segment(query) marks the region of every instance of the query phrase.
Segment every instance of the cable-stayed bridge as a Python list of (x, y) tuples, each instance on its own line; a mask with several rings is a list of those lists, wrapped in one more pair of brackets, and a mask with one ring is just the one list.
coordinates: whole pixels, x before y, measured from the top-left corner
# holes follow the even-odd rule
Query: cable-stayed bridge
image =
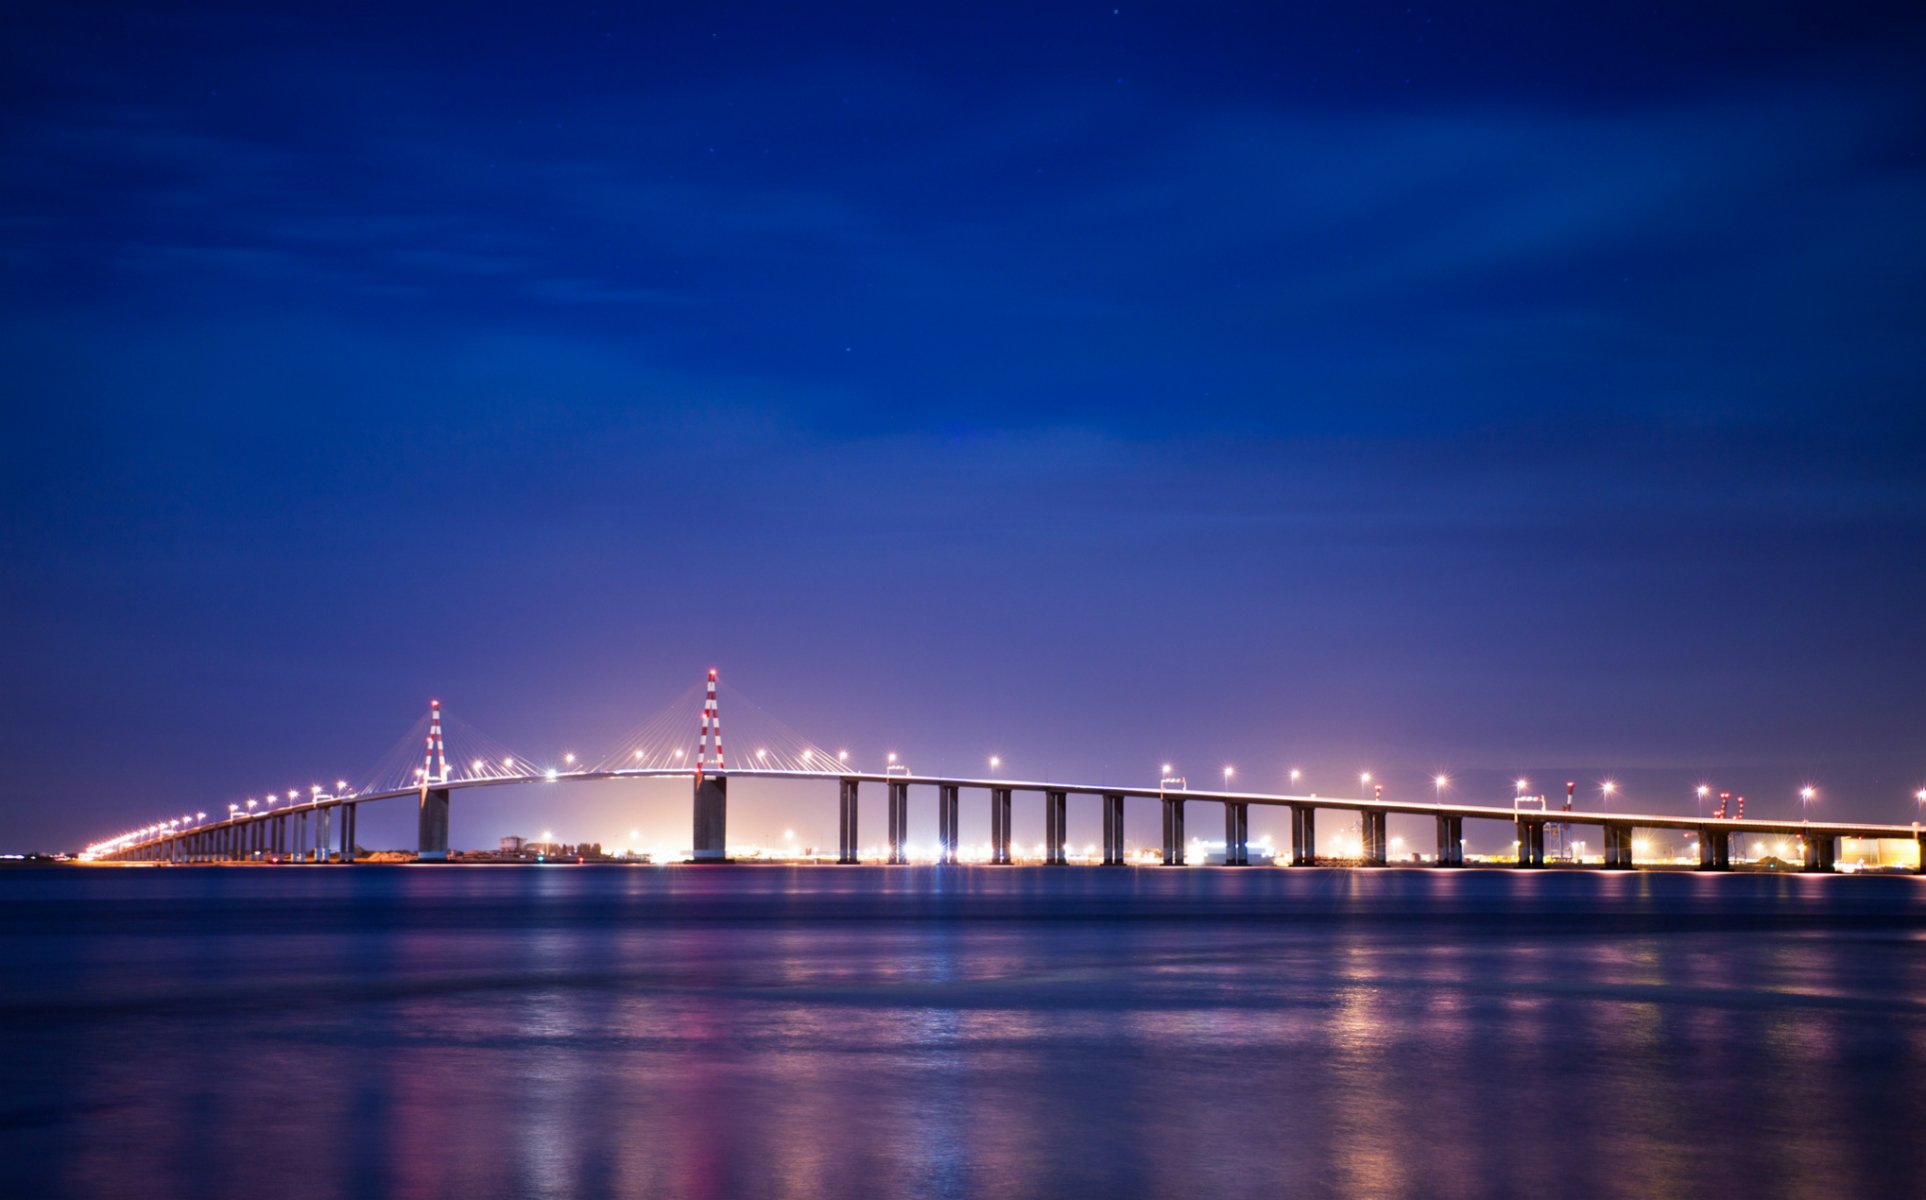
[(483, 787), (685, 777), (691, 786), (693, 863), (727, 862), (727, 793), (731, 777), (837, 782), (840, 863), (856, 864), (863, 785), (880, 785), (884, 792), (889, 863), (908, 863), (910, 789), (935, 789), (940, 863), (958, 863), (960, 798), (965, 791), (987, 796), (991, 827), (990, 864), (1012, 865), (1011, 815), (1016, 794), (1041, 799), (1045, 824), (1044, 865), (1068, 865), (1067, 818), (1070, 797), (1094, 798), (1103, 816), (1103, 866), (1125, 864), (1124, 801), (1153, 798), (1161, 807), (1163, 864), (1186, 864), (1186, 820), (1192, 805), (1219, 806), (1224, 819), (1225, 866), (1250, 863), (1249, 812), (1252, 805), (1290, 810), (1290, 864), (1318, 866), (1317, 821), (1322, 810), (1354, 815), (1360, 832), (1353, 855), (1327, 860), (1335, 865), (1389, 865), (1388, 817), (1395, 815), (1431, 817), (1438, 841), (1430, 866), (1466, 866), (1465, 821), (1502, 821), (1513, 828), (1516, 866), (1545, 867), (1548, 836), (1568, 836), (1572, 827), (1597, 826), (1605, 868), (1636, 868), (1635, 829), (1682, 831), (1697, 843), (1700, 870), (1727, 870), (1736, 834), (1797, 840), (1804, 871), (1832, 871), (1841, 839), (1900, 839), (1917, 845), (1926, 871), (1926, 831), (1907, 825), (1727, 817), (1723, 805), (1714, 817), (1540, 809), (1384, 799), (1380, 789), (1370, 798), (1192, 789), (1167, 771), (1154, 787), (915, 774), (893, 754), (880, 774), (852, 769), (847, 753), (815, 744), (752, 704), (742, 701), (750, 731), (725, 752), (717, 671), (708, 676), (598, 759), (585, 760), (570, 752), (551, 765), (517, 751), (443, 711), (439, 701), (362, 778), (301, 787), (153, 822), (96, 842), (82, 854), (88, 861), (186, 864), (257, 861), (354, 863), (357, 810), (365, 804), (411, 801), (417, 805), (418, 858), (423, 862), (447, 861), (454, 793)]

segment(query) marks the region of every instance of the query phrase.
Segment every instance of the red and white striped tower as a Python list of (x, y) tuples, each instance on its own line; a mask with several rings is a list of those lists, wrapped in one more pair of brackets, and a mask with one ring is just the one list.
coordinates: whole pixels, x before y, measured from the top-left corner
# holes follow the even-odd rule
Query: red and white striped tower
[(695, 764), (698, 779), (702, 774), (707, 763), (710, 731), (712, 715), (716, 707), (715, 687), (716, 683), (716, 672), (712, 669), (709, 674), (707, 697), (701, 713), (699, 749)]
[(424, 786), (432, 782), (447, 782), (447, 771), (439, 702), (431, 699), (431, 727), (425, 739), (424, 764), (422, 778)]
[(714, 737), (715, 757), (715, 766), (718, 772), (725, 771), (726, 765), (720, 728), (719, 707), (717, 697), (717, 670), (712, 668), (708, 677), (707, 706), (710, 726)]

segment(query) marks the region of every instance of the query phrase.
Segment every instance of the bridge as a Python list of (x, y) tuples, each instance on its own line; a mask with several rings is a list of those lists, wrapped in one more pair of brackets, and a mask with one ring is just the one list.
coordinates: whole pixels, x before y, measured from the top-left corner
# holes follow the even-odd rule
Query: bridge
[[(447, 861), (453, 794), (474, 789), (516, 785), (669, 778), (691, 781), (693, 863), (727, 862), (727, 789), (732, 778), (837, 782), (839, 802), (839, 863), (857, 863), (860, 802), (865, 786), (883, 790), (889, 864), (907, 864), (911, 789), (936, 793), (939, 863), (958, 863), (960, 806), (967, 791), (990, 806), (990, 864), (1012, 865), (1012, 809), (1018, 793), (1041, 801), (1045, 823), (1044, 865), (1068, 865), (1067, 818), (1071, 797), (1096, 801), (1102, 816), (1104, 867), (1125, 864), (1125, 800), (1156, 800), (1162, 815), (1162, 864), (1186, 865), (1186, 819), (1193, 805), (1218, 806), (1224, 819), (1224, 866), (1250, 865), (1249, 813), (1252, 806), (1289, 809), (1289, 864), (1390, 865), (1389, 816), (1431, 817), (1436, 827), (1436, 849), (1429, 866), (1465, 867), (1465, 821), (1500, 821), (1513, 826), (1517, 868), (1546, 867), (1547, 831), (1596, 826), (1606, 869), (1635, 869), (1634, 830), (1676, 830), (1697, 841), (1699, 870), (1729, 870), (1735, 836), (1756, 835), (1798, 842), (1803, 871), (1831, 872), (1843, 839), (1897, 839), (1917, 845), (1926, 872), (1926, 832), (1913, 825), (1747, 818), (1646, 813), (1578, 811), (1383, 799), (1381, 789), (1368, 798), (1188, 788), (1183, 780), (1165, 777), (1153, 787), (914, 774), (893, 755), (880, 774), (850, 769), (847, 752), (829, 752), (773, 722), (750, 743), (757, 748), (734, 765), (723, 754), (717, 672), (709, 671), (693, 745), (683, 731), (690, 703), (671, 705), (605, 758), (589, 764), (565, 754), (561, 766), (545, 768), (466, 727), (450, 772), (446, 725), (439, 701), (399, 744), (358, 786), (341, 779), (332, 792), (318, 785), (229, 804), (227, 814), (197, 812), (138, 827), (89, 846), (81, 857), (98, 862), (192, 864), (262, 860), (353, 864), (357, 811), (365, 804), (411, 800), (417, 805), (418, 861)], [(1360, 831), (1355, 855), (1321, 860), (1317, 852), (1317, 822), (1322, 811), (1354, 815)], [(421, 765), (410, 767), (418, 746)]]

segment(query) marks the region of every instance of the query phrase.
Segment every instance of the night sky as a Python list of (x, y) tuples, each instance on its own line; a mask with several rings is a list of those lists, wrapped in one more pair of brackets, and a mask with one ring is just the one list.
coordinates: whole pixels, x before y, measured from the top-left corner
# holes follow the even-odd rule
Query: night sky
[[(0, 52), (0, 383), (4, 383), (0, 849), (69, 848), (134, 823), (367, 768), (438, 695), (454, 714), (531, 753), (608, 745), (717, 665), (732, 685), (819, 743), (961, 772), (1000, 752), (1013, 775), (1153, 782), (1159, 763), (1275, 788), (1293, 764), (1327, 794), (1373, 769), (1395, 794), (1424, 794), (1443, 769), (1458, 800), (1507, 801), (1510, 778), (1621, 782), (1627, 807), (1691, 812), (1695, 783), (1748, 793), (1750, 812), (1790, 814), (1810, 781), (1825, 815), (1910, 822), (1926, 752), (1926, 12), (1822, 4), (656, 5), (423, 6), (13, 4)], [(458, 800), (457, 845), (518, 833), (689, 835), (686, 791), (573, 788)], [(834, 838), (834, 791), (736, 808), (732, 835)], [(364, 843), (411, 845), (411, 809), (363, 816)]]

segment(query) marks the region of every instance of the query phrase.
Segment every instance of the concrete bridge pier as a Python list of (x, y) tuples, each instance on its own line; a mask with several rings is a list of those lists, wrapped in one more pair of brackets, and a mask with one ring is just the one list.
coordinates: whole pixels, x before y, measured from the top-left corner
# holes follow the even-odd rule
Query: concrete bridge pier
[(1104, 849), (1103, 865), (1123, 865), (1125, 860), (1124, 837), (1124, 797), (1119, 794), (1104, 794), (1102, 798)]
[(1362, 857), (1367, 865), (1381, 866), (1388, 862), (1387, 816), (1381, 811), (1365, 811), (1360, 814), (1361, 842)]
[(1437, 832), (1437, 850), (1434, 865), (1441, 867), (1456, 867), (1464, 865), (1463, 835), (1463, 818), (1458, 816), (1440, 815), (1436, 818)]
[(1836, 860), (1836, 840), (1830, 836), (1808, 834), (1804, 837), (1803, 870), (1807, 872), (1829, 873), (1835, 870)]
[(1011, 818), (1012, 794), (1010, 788), (991, 788), (991, 801), (992, 864), (1007, 865), (1012, 864), (1011, 845)]
[(840, 781), (839, 818), (839, 850), (838, 863), (846, 865), (856, 864), (859, 860), (858, 825), (859, 791), (859, 780), (845, 778)]
[(1316, 830), (1315, 809), (1309, 806), (1293, 805), (1291, 809), (1291, 865), (1296, 866), (1314, 866), (1316, 862)]
[(697, 776), (694, 785), (693, 810), (693, 861), (697, 863), (722, 863), (727, 861), (726, 842), (726, 775), (704, 773)]
[(1046, 791), (1044, 795), (1045, 825), (1045, 865), (1067, 865), (1067, 793), (1060, 791)]
[(907, 863), (908, 809), (908, 784), (903, 782), (892, 781), (887, 784), (887, 800), (889, 864), (898, 865)]
[(954, 865), (958, 860), (959, 840), (959, 788), (955, 785), (938, 785), (939, 862)]
[[(445, 862), (448, 857), (450, 806), (450, 789), (444, 788), (423, 788), (419, 800), (418, 825), (418, 862)], [(352, 813), (352, 805), (341, 810), (345, 813)]]
[(1926, 874), (1926, 832), (1921, 832), (1915, 837), (1919, 853), (1918, 866), (1915, 873)]
[(1184, 817), (1184, 802), (1181, 798), (1167, 797), (1163, 799), (1163, 865), (1184, 865), (1186, 860)]
[(1248, 851), (1248, 803), (1226, 802), (1225, 810), (1226, 843), (1225, 866), (1245, 866), (1249, 864)]
[(1633, 843), (1633, 827), (1628, 825), (1607, 823), (1603, 831), (1605, 866), (1611, 869), (1630, 869), (1634, 866)]
[(1730, 869), (1730, 835), (1728, 830), (1701, 828), (1699, 832), (1699, 870), (1720, 871)]
[(1521, 820), (1516, 823), (1518, 845), (1515, 865), (1522, 868), (1537, 868), (1545, 865), (1545, 846), (1544, 823)]
[[(352, 865), (356, 858), (356, 845), (358, 832), (357, 805), (349, 804), (344, 807), (344, 819), (342, 823), (342, 847), (341, 862)], [(446, 824), (444, 807), (444, 819), (442, 829), (442, 844), (445, 859), (446, 849)]]

